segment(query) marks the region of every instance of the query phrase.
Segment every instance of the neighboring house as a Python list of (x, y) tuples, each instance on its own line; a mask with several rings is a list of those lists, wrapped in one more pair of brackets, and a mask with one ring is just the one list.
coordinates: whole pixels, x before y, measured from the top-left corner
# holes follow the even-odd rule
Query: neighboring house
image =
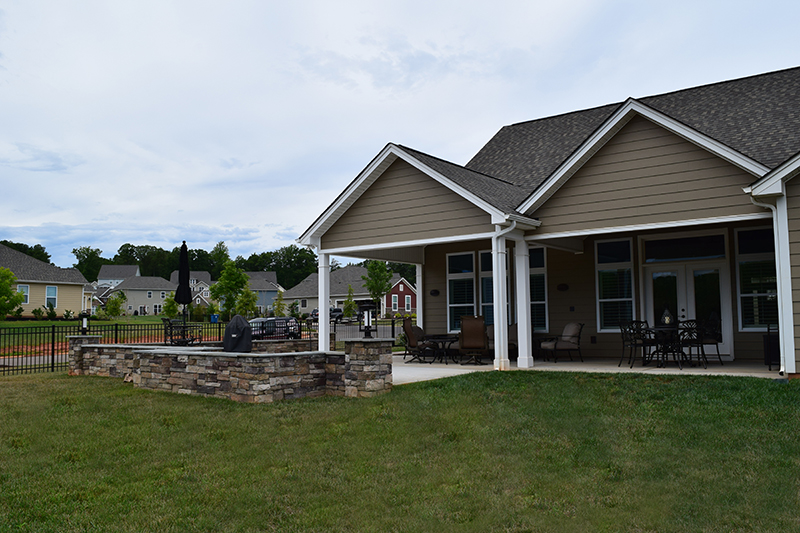
[[(459, 331), (460, 316), (481, 314), (494, 324), (495, 368), (508, 369), (508, 324), (516, 324), (520, 367), (532, 367), (533, 335), (559, 334), (570, 321), (584, 324), (581, 344), (584, 357), (620, 355), (620, 323), (639, 318), (657, 324), (666, 309), (677, 318), (696, 319), (719, 326), (719, 348), (726, 358), (761, 360), (768, 325), (779, 323), (781, 370), (796, 378), (800, 351), (800, 178), (800, 92), (800, 67), (552, 116), (504, 127), (464, 166), (402, 146), (388, 143), (297, 241), (317, 248), (321, 280), (314, 291), (323, 302), (333, 295), (332, 255), (386, 260), (417, 264), (417, 320), (431, 334)], [(328, 343), (327, 308), (320, 309), (320, 350)]]
[[(328, 307), (334, 307), (341, 308), (347, 298), (349, 287), (353, 287), (353, 297), (356, 303), (365, 303), (371, 300), (369, 293), (365, 287), (362, 277), (367, 275), (367, 269), (363, 267), (354, 265), (349, 265), (330, 273), (330, 289), (328, 301)], [(284, 298), (286, 302), (298, 301), (300, 313), (309, 313), (316, 308), (322, 310), (318, 304), (319, 300), (318, 289), (318, 273), (313, 273), (297, 285), (284, 293)], [(390, 282), (393, 287), (397, 286), (402, 279), (400, 275), (395, 273), (392, 277)], [(386, 297), (382, 304), (382, 315), (386, 315)], [(391, 309), (391, 303), (389, 303), (389, 309)]]
[[(211, 279), (211, 274), (207, 271), (190, 271), (190, 276), (189, 283), (192, 294), (193, 306), (208, 307), (213, 300), (210, 296), (210, 288), (213, 283)], [(179, 270), (174, 270), (170, 276), (170, 282), (177, 288), (179, 281), (178, 279), (179, 275)]]
[(395, 275), (392, 280), (397, 279), (393, 284), (391, 289), (385, 296), (383, 302), (383, 315), (390, 314), (394, 316), (398, 314), (403, 315), (416, 313), (416, 289), (404, 278)]
[(131, 315), (156, 315), (161, 314), (165, 300), (169, 294), (177, 289), (177, 285), (161, 277), (141, 276), (135, 276), (125, 280), (110, 291), (109, 296), (117, 292), (123, 292), (127, 299), (125, 306), (126, 314)]
[(136, 265), (102, 265), (98, 274), (97, 287), (115, 287), (121, 283), (126, 279), (136, 276), (140, 276), (140, 268)]
[(279, 291), (285, 290), (278, 284), (276, 272), (270, 271), (271, 272), (258, 271), (256, 272), (245, 272), (249, 279), (250, 289), (258, 295), (257, 306), (259, 314), (264, 314), (272, 309), (273, 303)]
[(16, 291), (24, 293), (26, 297), (22, 305), (23, 316), (32, 316), (33, 309), (41, 309), (51, 303), (60, 317), (65, 311), (70, 310), (76, 315), (90, 306), (90, 302), (87, 298), (84, 288), (87, 282), (83, 275), (76, 268), (61, 268), (34, 258), (4, 245), (0, 245), (0, 267), (8, 268), (16, 277)]

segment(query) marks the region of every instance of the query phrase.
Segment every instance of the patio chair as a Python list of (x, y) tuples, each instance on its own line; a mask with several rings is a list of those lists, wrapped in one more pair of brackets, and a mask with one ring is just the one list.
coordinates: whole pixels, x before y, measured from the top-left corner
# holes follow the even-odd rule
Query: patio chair
[(719, 349), (719, 344), (721, 340), (720, 320), (710, 320), (699, 324), (702, 335), (702, 343), (705, 345), (714, 345), (720, 365), (723, 365)]
[(485, 355), (489, 352), (489, 341), (485, 326), (484, 316), (460, 316), (461, 326), (461, 330), (459, 336), (459, 351), (461, 355), (468, 355), (471, 357), (461, 364), (475, 364), (482, 365), (481, 357)]
[(707, 359), (704, 351), (703, 332), (696, 320), (690, 319), (679, 322), (679, 339), (682, 348), (688, 349), (688, 360), (692, 362), (693, 350), (697, 351), (698, 361), (703, 363), (704, 368), (707, 368)]
[(565, 325), (561, 337), (556, 337), (544, 340), (540, 344), (540, 350), (544, 353), (545, 360), (547, 360), (547, 353), (553, 353), (554, 362), (557, 362), (558, 352), (566, 352), (572, 361), (572, 351), (577, 351), (581, 361), (583, 361), (580, 345), (580, 338), (584, 324), (580, 323), (572, 322)]
[(406, 340), (406, 352), (413, 357), (405, 363), (409, 363), (414, 361), (425, 362), (425, 357), (430, 357), (429, 363), (433, 364), (436, 354), (436, 344), (423, 341), (424, 331), (420, 327), (411, 324), (411, 318), (406, 316), (403, 320), (403, 330)]

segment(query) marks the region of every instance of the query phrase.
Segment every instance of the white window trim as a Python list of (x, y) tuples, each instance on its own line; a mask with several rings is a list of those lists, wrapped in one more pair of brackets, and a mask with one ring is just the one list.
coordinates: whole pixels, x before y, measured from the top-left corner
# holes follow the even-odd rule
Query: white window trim
[[(743, 254), (739, 254), (738, 237), (740, 231), (748, 231), (769, 229), (773, 231), (773, 237), (775, 229), (771, 226), (759, 226), (755, 227), (749, 227), (735, 228), (734, 233), (735, 266), (736, 286), (736, 297), (738, 316), (738, 332), (767, 332), (767, 327), (755, 327), (745, 328), (743, 324), (742, 305), (742, 298), (740, 278), (740, 262), (745, 261), (762, 261), (771, 259), (775, 263), (777, 260), (775, 253)], [(762, 295), (762, 294), (748, 294), (747, 297)], [(773, 296), (778, 297), (777, 291)], [(777, 276), (777, 263), (776, 265), (776, 278)]]
[[(542, 246), (529, 246), (529, 252), (534, 249), (542, 249), (543, 253), (544, 267), (537, 267), (535, 268), (529, 267), (529, 277), (534, 274), (544, 274), (544, 289), (545, 323), (545, 330), (536, 330), (531, 323), (531, 331), (537, 333), (549, 333), (549, 299), (548, 286), (547, 263), (547, 248)], [(531, 306), (535, 303), (543, 303), (530, 301), (529, 303)], [(532, 309), (531, 311), (531, 319), (532, 317)]]
[[(470, 304), (450, 304), (450, 279), (472, 279), (473, 291), (472, 314), (475, 315), (475, 307), (478, 299), (475, 293), (477, 289), (475, 281), (476, 272), (475, 263), (475, 252), (469, 251), (467, 252), (446, 253), (446, 259), (445, 263), (447, 288), (446, 293), (446, 304), (447, 308), (446, 317), (447, 327), (448, 333), (456, 333), (461, 330), (450, 329), (450, 307), (465, 307)], [(451, 256), (460, 256), (463, 255), (470, 255), (472, 259), (472, 272), (452, 274), (449, 271), (449, 260)]]
[(160, 296), (162, 300), (166, 298), (166, 293), (165, 291), (161, 291)]
[(45, 295), (45, 306), (47, 306), (48, 300), (52, 297), (48, 296), (48, 290), (52, 288), (55, 290), (55, 297), (54, 295), (55, 302), (53, 308), (56, 309), (58, 308), (58, 287), (56, 286), (46, 286)]
[[(25, 284), (21, 285), (17, 285), (17, 292), (23, 293), (25, 296), (25, 298), (22, 304), (25, 305), (29, 304), (30, 296), (30, 286)], [(22, 288), (26, 289), (23, 292)]]
[(399, 309), (399, 297), (396, 293), (391, 295), (392, 299), (391, 304), (393, 312), (397, 312)]
[[(619, 328), (607, 329), (601, 329), (601, 318), (600, 305), (601, 301), (599, 291), (599, 272), (602, 270), (608, 270), (629, 269), (631, 273), (630, 277), (631, 289), (631, 298), (604, 299), (603, 302), (626, 301), (630, 300), (632, 308), (632, 318), (636, 318), (636, 307), (634, 269), (634, 258), (632, 237), (618, 238), (595, 240), (594, 245), (595, 279), (596, 291), (596, 325), (598, 333), (619, 333)], [(600, 264), (598, 261), (598, 244), (609, 242), (619, 242), (622, 241), (627, 241), (629, 245), (630, 262), (606, 263)]]
[(152, 299), (153, 295), (153, 291), (147, 291), (147, 299)]
[(411, 296), (410, 295), (406, 295), (405, 298), (405, 310), (406, 312), (410, 312), (412, 308)]

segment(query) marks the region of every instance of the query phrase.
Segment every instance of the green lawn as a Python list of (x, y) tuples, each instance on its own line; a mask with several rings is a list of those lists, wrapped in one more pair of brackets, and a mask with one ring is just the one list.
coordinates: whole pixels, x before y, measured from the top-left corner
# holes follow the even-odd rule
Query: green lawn
[(390, 394), (371, 399), (328, 398), (257, 405), (140, 390), (115, 379), (46, 374), (0, 377), (0, 531), (185, 531), (512, 532), (567, 531), (585, 532), (800, 531), (800, 382), (784, 383), (748, 378), (518, 372), (480, 372), (443, 380), (399, 386)]

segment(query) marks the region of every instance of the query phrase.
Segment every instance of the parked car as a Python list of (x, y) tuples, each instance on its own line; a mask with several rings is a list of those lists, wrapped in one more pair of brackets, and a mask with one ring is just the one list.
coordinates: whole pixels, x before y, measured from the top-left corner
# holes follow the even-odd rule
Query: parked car
[(300, 323), (295, 317), (270, 317), (268, 318), (256, 318), (249, 321), (252, 330), (251, 337), (254, 340), (262, 340), (297, 339), (301, 337)]
[(319, 311), (318, 308), (314, 308), (311, 313), (309, 317), (315, 321), (318, 320), (319, 315)]
[(341, 322), (344, 316), (343, 309), (339, 308), (331, 308), (330, 311), (330, 320), (332, 320), (336, 322)]

